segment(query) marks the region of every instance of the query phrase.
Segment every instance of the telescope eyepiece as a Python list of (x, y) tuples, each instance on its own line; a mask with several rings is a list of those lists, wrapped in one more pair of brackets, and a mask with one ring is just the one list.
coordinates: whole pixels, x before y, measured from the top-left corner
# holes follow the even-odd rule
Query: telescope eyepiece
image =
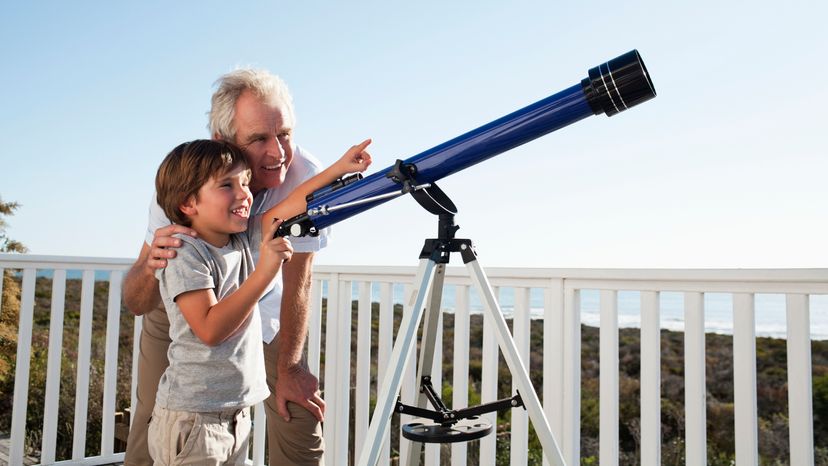
[(589, 70), (588, 77), (583, 79), (581, 84), (588, 103), (595, 114), (604, 113), (608, 116), (612, 116), (645, 101), (654, 98), (656, 94), (652, 81), (637, 50), (633, 50)]

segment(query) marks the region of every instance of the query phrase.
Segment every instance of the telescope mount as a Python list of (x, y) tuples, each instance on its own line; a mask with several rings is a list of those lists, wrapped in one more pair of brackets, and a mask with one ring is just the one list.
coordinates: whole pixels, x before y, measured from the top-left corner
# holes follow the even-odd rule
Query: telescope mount
[[(494, 293), (481, 266), (471, 240), (454, 238), (459, 227), (453, 222), (457, 210), (454, 204), (436, 184), (418, 185), (415, 180), (416, 166), (399, 160), (386, 176), (403, 185), (402, 192), (411, 194), (424, 209), (438, 217), (438, 233), (436, 238), (426, 239), (419, 257), (420, 262), (414, 281), (415, 304), (405, 309), (395, 342), (387, 371), (377, 393), (377, 402), (357, 464), (376, 466), (393, 412), (421, 417), (402, 426), (402, 435), (413, 442), (408, 454), (408, 465), (419, 464), (422, 443), (451, 443), (479, 439), (492, 432), (494, 427), (479, 415), (522, 406), (527, 412), (551, 465), (565, 466), (563, 458), (523, 362), (520, 357)], [(484, 306), (485, 317), (492, 322), (499, 347), (511, 373), (516, 396), (461, 409), (447, 409), (432, 384), (431, 377), (438, 326), (446, 267), (452, 253), (459, 252)], [(419, 394), (416, 406), (404, 405), (399, 397), (403, 374), (423, 315), (425, 314), (418, 361), (417, 379), (419, 383)]]

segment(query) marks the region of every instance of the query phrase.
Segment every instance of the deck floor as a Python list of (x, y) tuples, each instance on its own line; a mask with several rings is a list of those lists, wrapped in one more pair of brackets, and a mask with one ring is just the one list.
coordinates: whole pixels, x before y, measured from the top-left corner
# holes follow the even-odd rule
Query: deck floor
[[(9, 464), (10, 440), (9, 434), (2, 434), (0, 437), (0, 466), (6, 466)], [(23, 465), (35, 465), (39, 462), (38, 458), (24, 457), (23, 460)]]
[[(10, 439), (8, 434), (2, 434), (0, 437), (0, 466), (8, 466), (9, 464)], [(23, 465), (26, 466), (39, 464), (39, 458), (36, 458), (27, 456), (23, 458)], [(123, 466), (122, 461), (117, 463), (112, 463), (111, 466)]]

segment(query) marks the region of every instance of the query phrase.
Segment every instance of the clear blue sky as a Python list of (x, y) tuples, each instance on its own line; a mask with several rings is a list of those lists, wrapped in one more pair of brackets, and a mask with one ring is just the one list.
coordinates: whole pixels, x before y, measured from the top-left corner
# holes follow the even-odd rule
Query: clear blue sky
[[(27, 244), (33, 254), (134, 257), (142, 243), (155, 171), (162, 157), (179, 142), (207, 136), (205, 115), (215, 78), (237, 66), (256, 65), (282, 75), (293, 90), (298, 116), (296, 140), (327, 164), (351, 144), (369, 136), (378, 170), (579, 82), (590, 67), (636, 47), (642, 54), (660, 96), (614, 118), (592, 117), (445, 179), (441, 185), (459, 207), (460, 236), (475, 239), (483, 266), (586, 267), (828, 267), (828, 144), (825, 139), (828, 65), (828, 1), (792, 2), (626, 2), (239, 2), (4, 2), (0, 10), (0, 197), (23, 205), (10, 221), (9, 235)], [(318, 256), (318, 263), (415, 265), (424, 238), (434, 235), (436, 222), (410, 199), (397, 199), (336, 225), (331, 248)]]

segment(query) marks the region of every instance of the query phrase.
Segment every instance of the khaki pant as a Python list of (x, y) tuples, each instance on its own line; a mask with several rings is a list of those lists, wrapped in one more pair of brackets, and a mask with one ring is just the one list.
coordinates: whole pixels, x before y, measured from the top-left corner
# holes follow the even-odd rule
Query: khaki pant
[[(291, 401), (287, 405), (291, 418), (290, 422), (285, 422), (276, 409), (276, 403), (274, 387), (277, 379), (278, 347), (278, 333), (276, 337), (271, 343), (264, 345), (264, 353), (267, 383), (272, 394), (264, 401), (267, 423), (269, 464), (275, 466), (279, 465), (324, 466), (324, 445), (321, 425), (311, 412)], [(302, 363), (307, 368), (307, 359), (303, 357)]]
[[(147, 446), (147, 430), (154, 407), (157, 388), (162, 374), (168, 366), (167, 351), (170, 343), (169, 334), (169, 322), (164, 309), (162, 305), (158, 309), (144, 315), (139, 347), (137, 400), (130, 430), (124, 462), (124, 466), (149, 466), (153, 464)], [(277, 377), (276, 365), (278, 360), (277, 336), (271, 343), (264, 346), (267, 382), (272, 394), (264, 403), (267, 420), (267, 440), (269, 461), (269, 465), (307, 465), (320, 466), (324, 465), (323, 453), (324, 449), (321, 425), (309, 411), (293, 403), (287, 403), (292, 420), (286, 423), (276, 411), (275, 397), (272, 393)]]
[(159, 308), (144, 315), (142, 331), (140, 336), (137, 375), (136, 404), (134, 408), (124, 461), (124, 466), (149, 466), (153, 464), (148, 451), (147, 438), (147, 430), (155, 403), (157, 389), (161, 376), (169, 365), (167, 351), (170, 344), (169, 329), (169, 322), (163, 304)]
[(222, 465), (233, 465), (240, 466), (245, 464), (247, 457), (251, 427), (249, 408), (201, 413), (175, 411), (156, 406), (153, 411), (148, 431), (149, 453), (156, 466), (191, 465), (217, 466)]

